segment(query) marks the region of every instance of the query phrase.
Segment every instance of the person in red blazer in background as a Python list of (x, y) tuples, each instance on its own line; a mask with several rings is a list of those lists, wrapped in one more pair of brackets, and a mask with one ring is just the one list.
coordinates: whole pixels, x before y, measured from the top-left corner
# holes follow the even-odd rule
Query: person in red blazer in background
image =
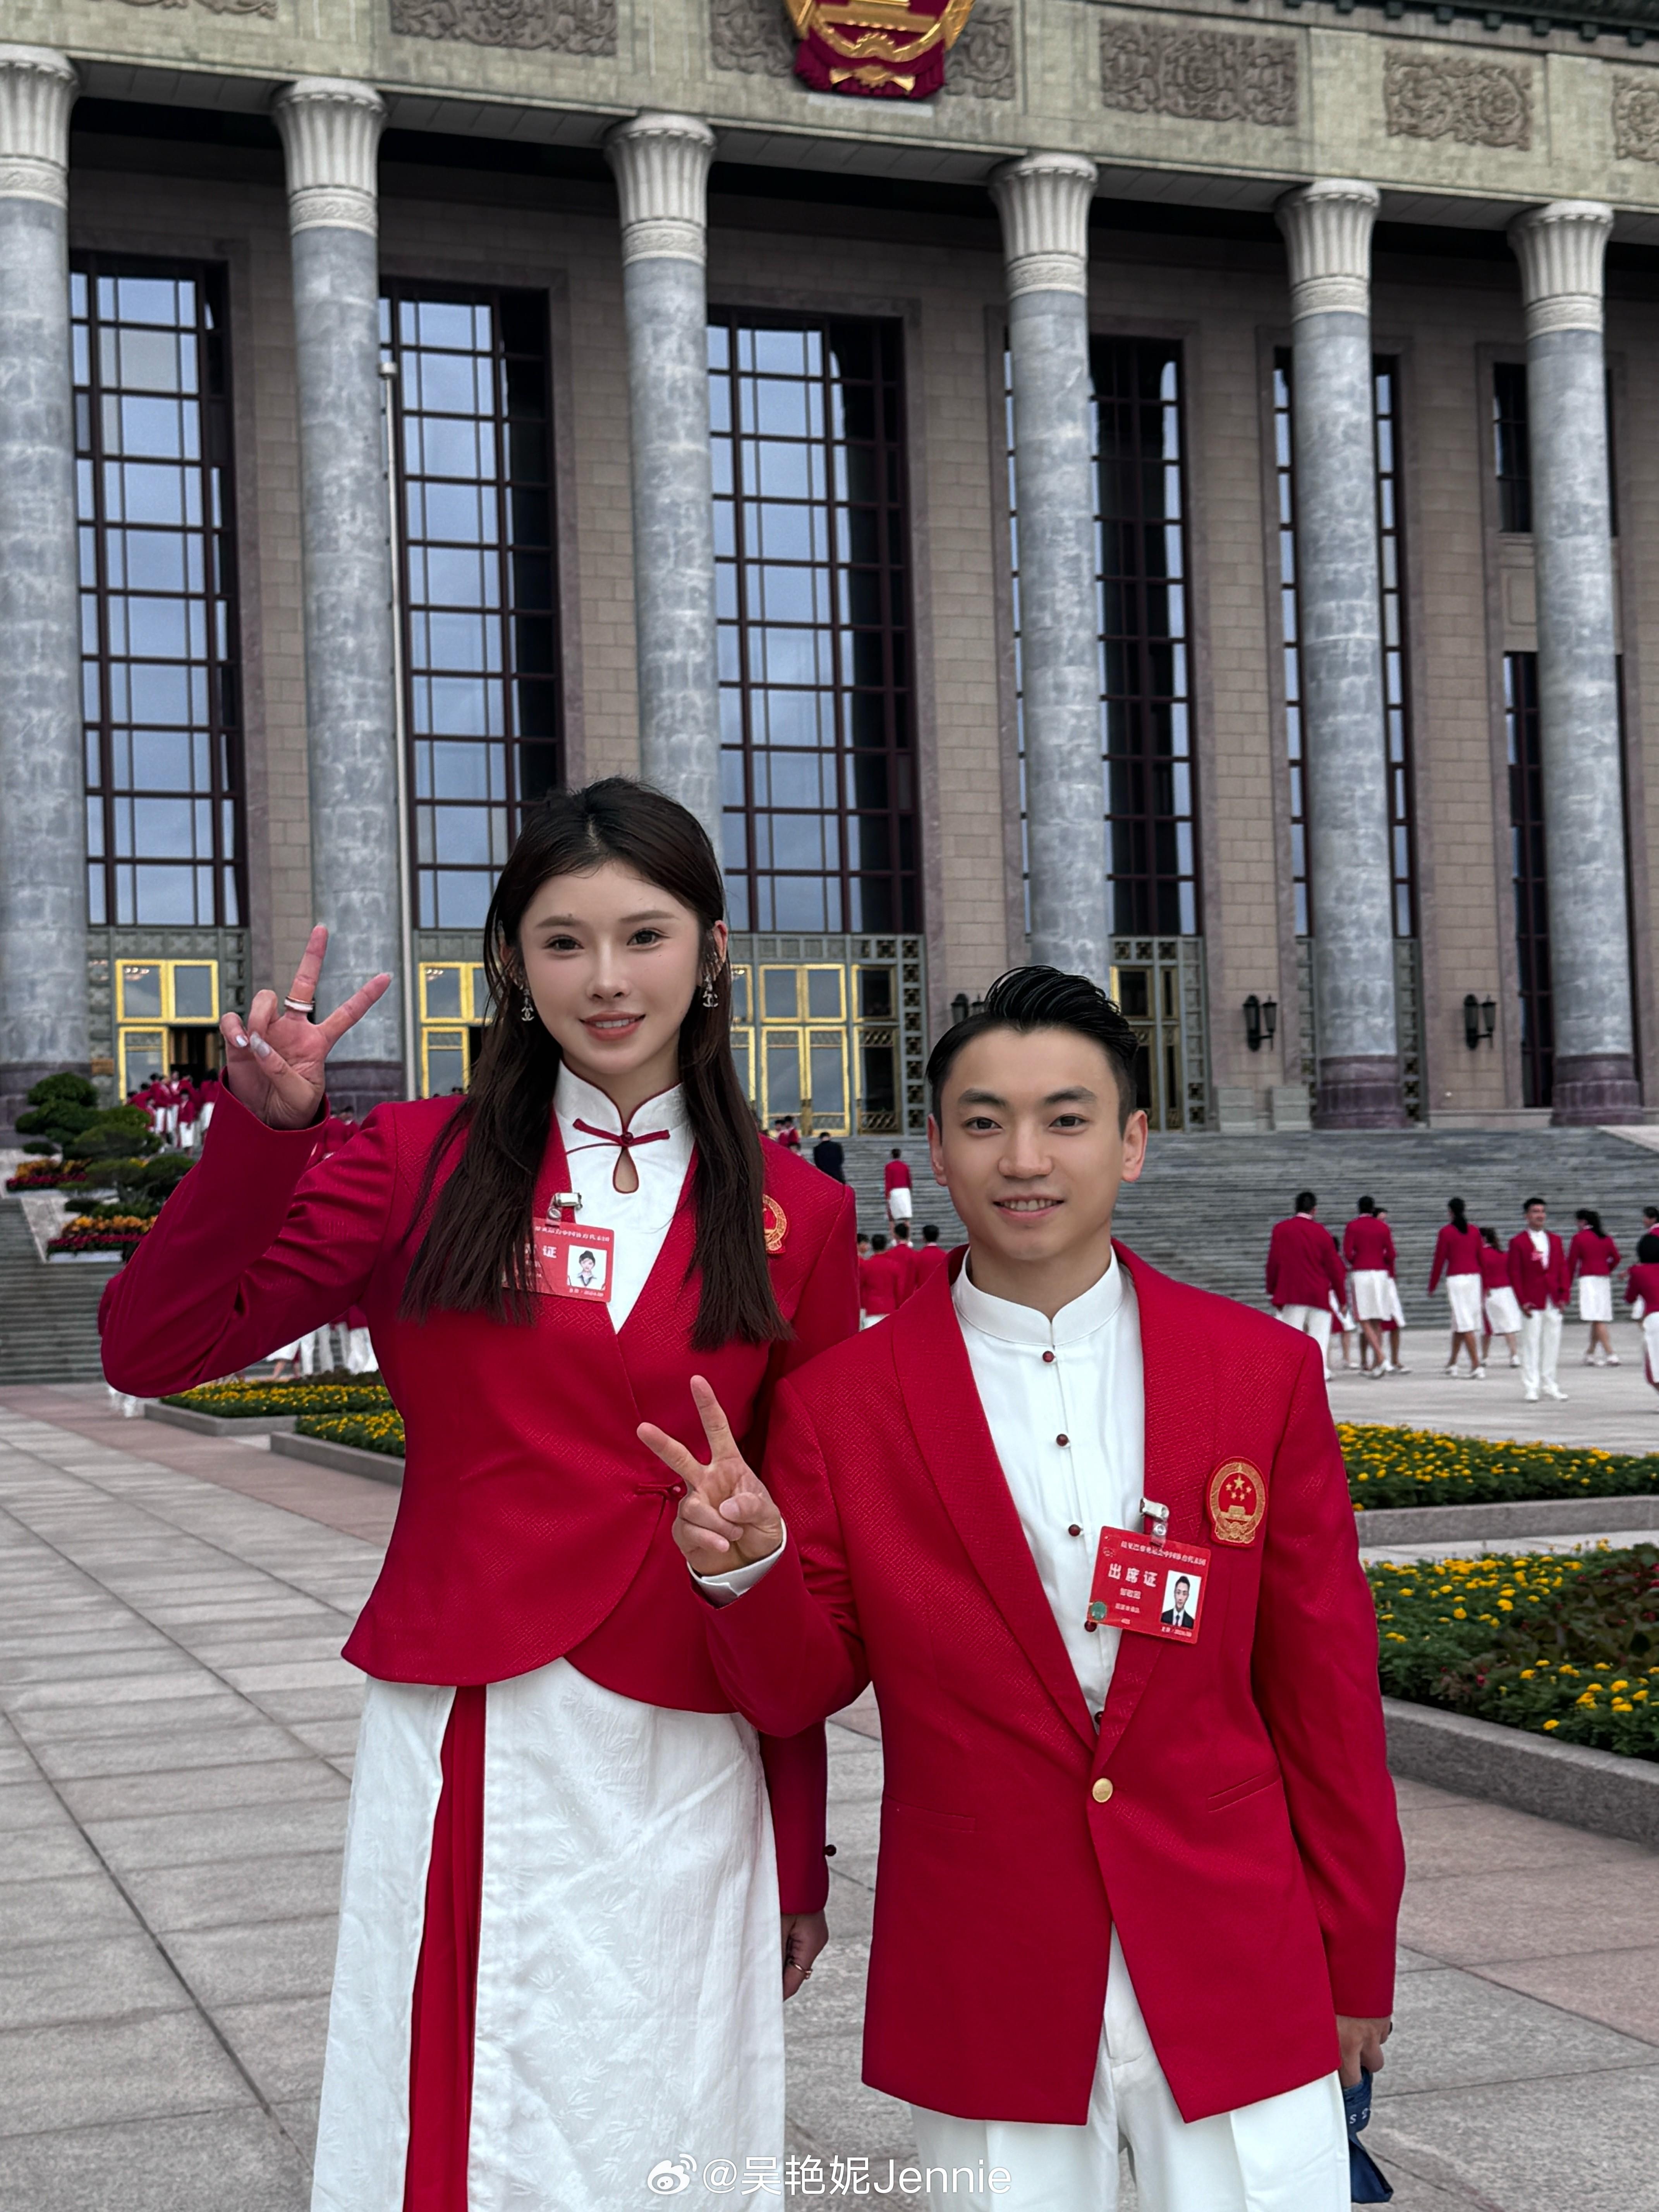
[(1315, 1339), (1320, 1346), (1322, 1364), (1328, 1350), (1333, 1315), (1342, 1308), (1346, 1283), (1345, 1266), (1330, 1234), (1316, 1218), (1316, 1194), (1306, 1189), (1296, 1194), (1294, 1216), (1277, 1222), (1272, 1232), (1266, 1268), (1267, 1293), (1280, 1320)]
[(922, 1226), (921, 1248), (915, 1252), (917, 1285), (918, 1289), (933, 1273), (946, 1269), (949, 1255), (939, 1242), (939, 1231), (936, 1224), (928, 1222)]
[(911, 1223), (902, 1219), (894, 1224), (893, 1239), (890, 1250), (898, 1269), (902, 1270), (899, 1291), (899, 1301), (902, 1304), (914, 1292), (919, 1280), (919, 1255), (911, 1242)]
[(1584, 1365), (1620, 1365), (1610, 1334), (1613, 1315), (1611, 1279), (1621, 1256), (1615, 1241), (1604, 1232), (1600, 1214), (1594, 1209), (1580, 1208), (1576, 1216), (1577, 1227), (1567, 1250), (1569, 1279), (1577, 1281), (1580, 1319), (1589, 1324), (1589, 1338), (1583, 1356)]
[(1450, 1353), (1444, 1372), (1456, 1376), (1460, 1346), (1467, 1349), (1469, 1375), (1475, 1379), (1486, 1379), (1484, 1358), (1476, 1340), (1481, 1330), (1483, 1289), (1482, 1231), (1468, 1220), (1464, 1200), (1455, 1196), (1446, 1201), (1449, 1219), (1438, 1231), (1426, 1293), (1431, 1297), (1443, 1276), (1446, 1282), (1451, 1326)]
[(895, 1313), (908, 1291), (909, 1273), (907, 1261), (897, 1255), (884, 1235), (877, 1233), (871, 1241), (871, 1253), (859, 1261), (858, 1272), (861, 1326), (867, 1328)]
[(1628, 1272), (1624, 1295), (1643, 1329), (1646, 1378), (1653, 1387), (1659, 1389), (1659, 1234), (1650, 1229), (1638, 1240), (1636, 1261)]
[(1510, 1240), (1507, 1255), (1510, 1284), (1522, 1315), (1520, 1354), (1524, 1399), (1534, 1402), (1540, 1395), (1564, 1402), (1566, 1396), (1556, 1379), (1564, 1314), (1570, 1295), (1570, 1274), (1562, 1238), (1547, 1229), (1547, 1207), (1541, 1197), (1527, 1200), (1523, 1210), (1526, 1227)]
[(720, 873), (703, 830), (686, 811), (645, 787), (614, 778), (530, 808), (488, 912), (483, 953), (495, 1009), (468, 1096), (379, 1107), (332, 1156), (320, 1158), (326, 1054), (387, 987), (382, 975), (312, 1023), (326, 932), (316, 929), (284, 1007), (269, 990), (226, 1022), (227, 1091), (198, 1163), (103, 1304), (105, 1370), (117, 1388), (151, 1395), (228, 1372), (355, 1304), (362, 1309), (406, 1432), (406, 1474), (384, 1568), (345, 1650), (369, 1678), (353, 1788), (313, 2203), (316, 2212), (468, 2212), (468, 2166), (496, 2200), (544, 2208), (643, 2203), (657, 2160), (783, 2155), (782, 1998), (799, 1988), (824, 1937), (823, 1744), (812, 1729), (759, 1741), (712, 1668), (700, 1600), (671, 1533), (680, 1491), (635, 1436), (642, 1414), (672, 1433), (698, 1434), (690, 1369), (715, 1380), (755, 1452), (780, 1378), (856, 1328), (852, 1194), (757, 1133), (729, 1054), (730, 981)]
[(884, 1791), (865, 2031), (865, 2080), (912, 2105), (923, 2166), (1005, 2168), (1008, 2190), (970, 2201), (1023, 2212), (1115, 2203), (1120, 2136), (1130, 2145), (1143, 2212), (1337, 2212), (1349, 2203), (1349, 2164), (1340, 2084), (1382, 2063), (1403, 1861), (1378, 1697), (1376, 1624), (1317, 1349), (1264, 1316), (1163, 1276), (1110, 1238), (1116, 1192), (1143, 1165), (1147, 1120), (1133, 1108), (1134, 1032), (1092, 981), (1037, 967), (1012, 971), (933, 1051), (931, 1152), (969, 1234), (965, 1265), (932, 1278), (888, 1326), (827, 1352), (778, 1390), (762, 1485), (701, 1383), (707, 1461), (647, 1425), (641, 1432), (687, 1487), (676, 1532), (708, 1595), (709, 1647), (722, 1681), (761, 1727), (794, 1729), (874, 1686), (883, 1717)]
[(1379, 1216), (1374, 1200), (1367, 1194), (1358, 1200), (1357, 1215), (1346, 1224), (1340, 1253), (1348, 1272), (1347, 1291), (1374, 1364), (1368, 1371), (1376, 1377), (1390, 1370), (1394, 1364), (1384, 1346), (1383, 1331), (1392, 1319), (1389, 1287), (1397, 1260), (1391, 1229)]

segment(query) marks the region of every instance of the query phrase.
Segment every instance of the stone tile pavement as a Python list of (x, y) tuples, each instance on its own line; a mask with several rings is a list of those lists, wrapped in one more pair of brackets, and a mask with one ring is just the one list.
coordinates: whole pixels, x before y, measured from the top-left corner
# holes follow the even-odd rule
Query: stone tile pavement
[(1557, 1376), (1567, 1401), (1524, 1402), (1519, 1370), (1509, 1368), (1504, 1340), (1492, 1340), (1493, 1360), (1483, 1382), (1449, 1378), (1443, 1372), (1449, 1344), (1449, 1330), (1413, 1328), (1403, 1332), (1403, 1353), (1409, 1372), (1375, 1381), (1343, 1368), (1335, 1347), (1329, 1393), (1333, 1412), (1339, 1421), (1377, 1422), (1519, 1440), (1583, 1445), (1618, 1452), (1659, 1452), (1659, 1393), (1645, 1381), (1641, 1329), (1630, 1322), (1616, 1321), (1612, 1330), (1620, 1367), (1586, 1369), (1583, 1364), (1589, 1329), (1571, 1321), (1565, 1328)]
[[(99, 1391), (0, 1390), (0, 2212), (301, 2212), (314, 2122), (340, 1847), (360, 1690), (337, 1650), (375, 1571), (393, 1502), (381, 1486), (284, 1462), (254, 1444), (222, 1443), (112, 1418)], [(1411, 1863), (1398, 2027), (1371, 2132), (1404, 2212), (1659, 2212), (1659, 1855), (1402, 1782)], [(805, 2154), (911, 2157), (906, 2111), (859, 2082), (858, 2040), (880, 1790), (879, 1723), (867, 1701), (831, 1727), (834, 1946), (789, 2015), (793, 2146)]]

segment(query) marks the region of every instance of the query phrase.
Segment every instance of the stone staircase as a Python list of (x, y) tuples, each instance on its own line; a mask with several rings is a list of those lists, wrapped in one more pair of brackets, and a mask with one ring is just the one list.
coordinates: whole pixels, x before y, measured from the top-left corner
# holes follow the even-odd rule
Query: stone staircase
[(102, 1379), (96, 1321), (99, 1301), (114, 1268), (103, 1264), (54, 1265), (40, 1260), (19, 1204), (0, 1198), (0, 1384), (95, 1381)]

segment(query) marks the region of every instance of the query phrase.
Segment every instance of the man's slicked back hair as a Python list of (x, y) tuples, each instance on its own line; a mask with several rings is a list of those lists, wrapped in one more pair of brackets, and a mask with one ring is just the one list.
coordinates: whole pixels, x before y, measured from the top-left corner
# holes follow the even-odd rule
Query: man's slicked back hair
[(955, 1060), (966, 1046), (988, 1032), (1006, 1029), (1024, 1035), (1045, 1029), (1068, 1030), (1097, 1044), (1106, 1054), (1118, 1087), (1120, 1128), (1125, 1127), (1136, 1102), (1135, 1065), (1139, 1046), (1134, 1031), (1115, 1003), (1091, 979), (1043, 965), (1028, 965), (1004, 972), (986, 994), (981, 1010), (944, 1032), (934, 1046), (926, 1068), (933, 1115), (939, 1118), (943, 1089)]

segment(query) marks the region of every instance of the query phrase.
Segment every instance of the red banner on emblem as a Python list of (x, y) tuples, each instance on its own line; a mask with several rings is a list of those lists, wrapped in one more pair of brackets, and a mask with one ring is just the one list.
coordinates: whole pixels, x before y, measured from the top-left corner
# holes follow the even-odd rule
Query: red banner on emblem
[(797, 76), (814, 90), (867, 96), (925, 100), (943, 87), (945, 56), (966, 22), (974, 0), (785, 0), (799, 40), (794, 64)]

